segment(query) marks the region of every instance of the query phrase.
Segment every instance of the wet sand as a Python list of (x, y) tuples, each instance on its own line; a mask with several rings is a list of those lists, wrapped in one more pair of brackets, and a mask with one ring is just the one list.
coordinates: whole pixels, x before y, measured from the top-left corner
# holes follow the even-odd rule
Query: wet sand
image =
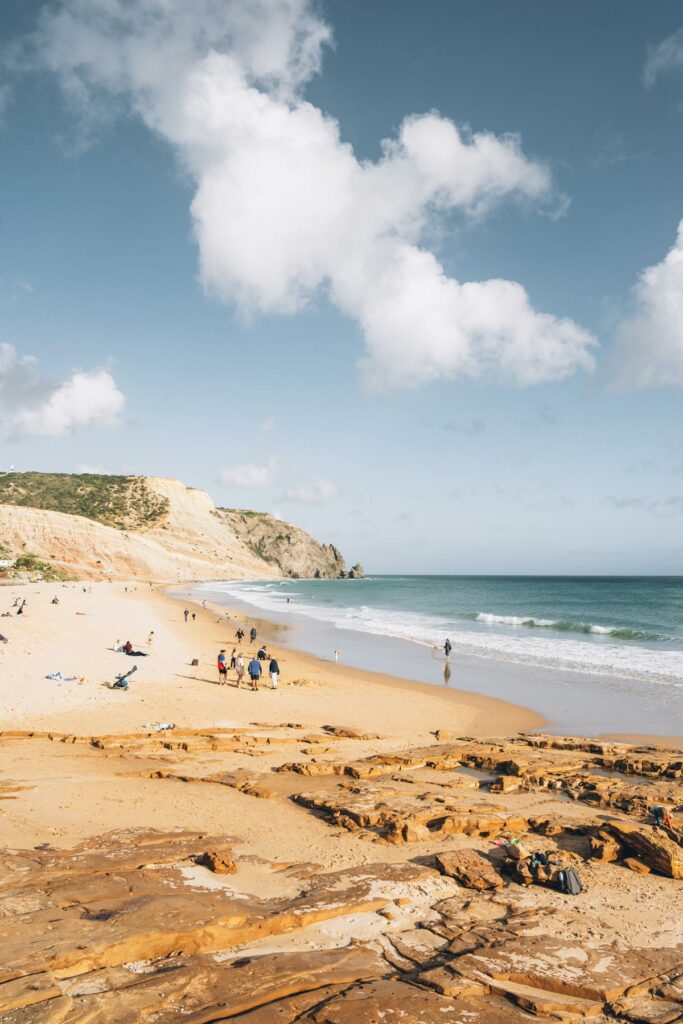
[[(330, 664), (335, 648), (340, 650), (344, 665), (367, 670), (415, 686), (430, 684), (430, 690), (455, 691), (459, 701), (472, 697), (495, 698), (509, 705), (531, 709), (542, 718), (544, 731), (556, 734), (602, 737), (627, 736), (629, 742), (646, 742), (671, 746), (671, 734), (679, 723), (678, 741), (683, 742), (683, 723), (680, 712), (680, 689), (617, 675), (597, 674), (505, 660), (496, 656), (462, 654), (456, 648), (447, 664), (442, 655), (422, 645), (403, 639), (344, 629), (311, 619), (296, 612), (268, 612), (268, 619), (263, 619), (261, 611), (231, 596), (219, 605), (221, 591), (212, 591), (210, 597), (203, 587), (171, 588), (184, 600), (213, 600), (218, 610), (250, 623), (256, 616), (266, 630), (279, 629), (280, 642), (300, 654), (304, 650)], [(451, 674), (443, 675), (447, 666)]]

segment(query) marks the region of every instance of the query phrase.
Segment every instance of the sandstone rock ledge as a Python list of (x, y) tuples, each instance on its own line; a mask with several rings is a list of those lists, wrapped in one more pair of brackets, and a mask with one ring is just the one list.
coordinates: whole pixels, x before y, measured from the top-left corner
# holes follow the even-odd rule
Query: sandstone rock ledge
[[(0, 1023), (14, 1024), (207, 1024), (226, 1020), (244, 1024), (521, 1024), (535, 1020), (635, 1024), (672, 1024), (683, 1019), (683, 910), (681, 878), (681, 766), (677, 754), (583, 741), (520, 737), (483, 742), (462, 738), (418, 749), (354, 756), (360, 743), (378, 744), (377, 738), (338, 728), (334, 738), (350, 756), (299, 761), (284, 760), (293, 744), (322, 749), (331, 727), (260, 725), (241, 729), (179, 730), (167, 738), (150, 733), (93, 737), (20, 733), (0, 735), (0, 745), (42, 744), (54, 757), (86, 758), (153, 789), (190, 783), (212, 801), (230, 795), (268, 815), (274, 806), (294, 816), (302, 827), (356, 844), (358, 866), (325, 872), (310, 864), (256, 864), (261, 873), (289, 871), (287, 894), (258, 897), (240, 886), (241, 872), (255, 869), (241, 862), (240, 837), (190, 831), (124, 830), (89, 839), (72, 850), (38, 849), (0, 852)], [(535, 870), (532, 856), (543, 852), (560, 864), (578, 866), (589, 890), (573, 898), (557, 891), (554, 866)], [(648, 807), (665, 804), (673, 821), (668, 831), (654, 826)], [(299, 792), (303, 774), (313, 792)], [(654, 924), (645, 914), (656, 900)], [(501, 780), (517, 780), (511, 792)]]

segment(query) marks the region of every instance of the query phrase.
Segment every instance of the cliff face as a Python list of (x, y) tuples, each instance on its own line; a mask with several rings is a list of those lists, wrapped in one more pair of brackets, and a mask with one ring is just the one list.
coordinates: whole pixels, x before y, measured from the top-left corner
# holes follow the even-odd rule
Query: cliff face
[(322, 545), (298, 528), (261, 513), (217, 509), (207, 493), (167, 478), (119, 477), (31, 473), (0, 476), (0, 547), (5, 558), (32, 555), (57, 571), (86, 579), (137, 579), (175, 582), (188, 580), (262, 578), (284, 576), (336, 577), (347, 571), (342, 556), (332, 545)]
[(274, 518), (267, 514), (241, 510), (218, 509), (218, 513), (226, 524), (254, 555), (277, 568), (279, 575), (304, 578), (308, 577), (337, 578), (348, 574), (343, 556), (334, 545), (319, 543), (302, 530), (291, 524)]

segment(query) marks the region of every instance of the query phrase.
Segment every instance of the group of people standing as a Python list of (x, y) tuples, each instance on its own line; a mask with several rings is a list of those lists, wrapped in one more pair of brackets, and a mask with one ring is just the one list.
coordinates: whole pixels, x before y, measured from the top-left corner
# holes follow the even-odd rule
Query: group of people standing
[[(246, 665), (246, 671), (248, 675), (251, 690), (258, 690), (263, 671), (263, 663), (268, 661), (268, 673), (273, 691), (278, 688), (280, 669), (275, 655), (268, 653), (264, 644)], [(233, 648), (229, 663), (229, 668), (236, 672), (236, 687), (240, 688), (245, 672), (245, 660), (240, 650)], [(227, 683), (228, 671), (228, 662), (225, 649), (221, 649), (218, 655), (217, 664), (219, 686)], [(234, 636), (240, 645), (246, 634), (239, 626)], [(251, 642), (255, 643), (257, 635), (256, 629), (252, 626), (249, 634)]]

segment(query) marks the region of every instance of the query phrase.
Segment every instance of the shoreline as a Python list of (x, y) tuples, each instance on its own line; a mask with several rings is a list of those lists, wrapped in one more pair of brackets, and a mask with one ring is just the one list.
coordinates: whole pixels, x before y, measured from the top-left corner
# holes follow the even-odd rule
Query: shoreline
[[(326, 661), (283, 644), (278, 650), (283, 682), (276, 693), (263, 684), (257, 694), (243, 688), (217, 686), (216, 656), (222, 647), (230, 654), (235, 625), (225, 626), (216, 613), (195, 601), (196, 622), (184, 623), (180, 601), (166, 593), (167, 585), (133, 583), (20, 584), (2, 589), (2, 611), (11, 610), (15, 595), (28, 599), (24, 615), (6, 617), (0, 630), (9, 637), (9, 643), (0, 645), (0, 730), (33, 730), (96, 736), (134, 732), (150, 722), (171, 722), (182, 728), (249, 726), (252, 721), (301, 722), (316, 728), (327, 721), (394, 738), (394, 742), (432, 743), (435, 730), (482, 737), (528, 731), (542, 726), (541, 715), (507, 702), (418, 683)], [(112, 650), (115, 638), (146, 651), (146, 637), (155, 632), (149, 657), (129, 658)], [(117, 675), (135, 667), (128, 691), (114, 691), (108, 687)], [(262, 619), (263, 636), (282, 638), (281, 628)]]
[[(284, 637), (290, 631), (290, 627), (277, 623), (261, 614), (246, 615), (239, 609), (216, 605), (207, 600), (205, 607), (197, 597), (183, 593), (176, 596), (170, 593), (168, 587), (153, 590), (156, 597), (171, 602), (174, 608), (185, 602), (195, 606), (206, 615), (228, 617), (232, 628), (240, 624), (244, 627), (253, 624), (257, 627), (258, 643), (264, 642), (271, 647), (278, 643), (286, 649), (288, 662), (317, 677), (323, 674), (338, 680), (353, 680), (356, 684), (376, 685), (401, 690), (405, 692), (434, 696), (436, 688), (428, 683), (332, 661), (288, 644)], [(541, 729), (545, 723), (543, 716), (534, 710), (515, 703), (454, 688), (443, 688), (436, 691), (441, 698), (466, 708), (478, 717), (487, 716), (495, 728), (482, 731), (478, 722), (471, 726), (474, 734), (483, 736), (530, 732)], [(236, 643), (227, 641), (227, 654)], [(282, 678), (282, 686), (286, 688), (288, 679)], [(241, 650), (246, 651), (250, 645), (245, 643)], [(282, 665), (283, 657), (278, 653), (278, 659)]]
[[(378, 680), (387, 685), (430, 693), (436, 692), (451, 694), (464, 704), (480, 708), (484, 706), (480, 702), (493, 701), (492, 708), (506, 709), (529, 716), (523, 727), (515, 731), (541, 731), (547, 734), (593, 736), (600, 739), (668, 748), (673, 747), (683, 749), (683, 735), (673, 736), (667, 734), (614, 728), (614, 723), (610, 722), (611, 727), (594, 733), (577, 729), (568, 724), (564, 729), (548, 720), (549, 716), (531, 704), (454, 686), (444, 686), (418, 679), (346, 664), (343, 668)], [(282, 636), (284, 645), (299, 657), (312, 659), (329, 671), (343, 667), (320, 655), (296, 645), (296, 634), (306, 634), (306, 629), (297, 629), (294, 623), (277, 622), (263, 614), (262, 610), (245, 602), (243, 607), (237, 607), (233, 599), (229, 605), (218, 605), (206, 598), (206, 605), (220, 615), (228, 613), (233, 621), (262, 623), (266, 638)], [(172, 602), (191, 602), (201, 608), (203, 602), (194, 591), (197, 583), (185, 585), (174, 584), (163, 591)], [(364, 644), (369, 643), (412, 646), (409, 641), (401, 641), (394, 638), (377, 637), (372, 634), (359, 634)], [(532, 674), (530, 666), (514, 664), (513, 671), (528, 669)], [(491, 662), (503, 670), (502, 663), (484, 659), (487, 663)], [(308, 637), (315, 631), (308, 622)], [(179, 591), (177, 595), (170, 592), (173, 588)], [(534, 724), (529, 724), (533, 716)]]

